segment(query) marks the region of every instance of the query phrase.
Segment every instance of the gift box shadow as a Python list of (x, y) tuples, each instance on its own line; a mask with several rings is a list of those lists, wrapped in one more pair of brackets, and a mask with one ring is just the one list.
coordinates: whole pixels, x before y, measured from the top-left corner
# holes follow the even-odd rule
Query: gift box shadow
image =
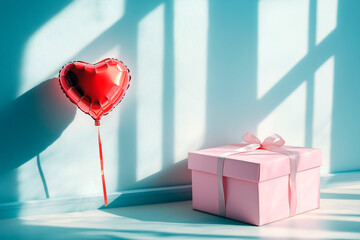
[(139, 220), (143, 221), (162, 222), (202, 224), (217, 224), (236, 225), (240, 225), (253, 226), (248, 224), (202, 212), (192, 209), (192, 205), (191, 201), (184, 201), (180, 202), (166, 203), (160, 204), (144, 205), (133, 207), (112, 208), (106, 209), (102, 209), (102, 211), (116, 215), (120, 216)]
[(356, 200), (360, 200), (360, 194), (352, 194), (336, 193), (321, 193), (320, 195), (321, 199), (343, 199)]

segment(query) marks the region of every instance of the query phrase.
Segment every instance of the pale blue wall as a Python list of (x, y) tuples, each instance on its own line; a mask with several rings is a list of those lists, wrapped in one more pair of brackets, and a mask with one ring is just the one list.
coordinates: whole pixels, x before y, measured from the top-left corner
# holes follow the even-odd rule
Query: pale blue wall
[[(242, 133), (250, 131), (262, 137), (274, 132), (281, 134), (290, 144), (324, 148), (324, 173), (360, 170), (360, 161), (357, 151), (360, 115), (360, 83), (358, 79), (360, 62), (360, 27), (360, 1), (270, 1), (134, 1), (127, 1), (17, 1), (2, 3), (0, 18), (2, 35), (0, 39), (1, 52), (0, 69), (2, 78), (0, 82), (1, 136), (0, 202), (7, 202), (101, 194), (96, 131), (92, 119), (75, 108), (63, 95), (55, 79), (50, 80), (65, 63), (75, 60), (94, 62), (108, 56), (123, 60), (131, 71), (133, 81), (124, 101), (101, 122), (107, 184), (110, 192), (147, 187), (185, 184), (190, 182), (190, 175), (186, 168), (186, 151), (241, 141)], [(40, 161), (42, 168), (42, 177), (37, 167)]]

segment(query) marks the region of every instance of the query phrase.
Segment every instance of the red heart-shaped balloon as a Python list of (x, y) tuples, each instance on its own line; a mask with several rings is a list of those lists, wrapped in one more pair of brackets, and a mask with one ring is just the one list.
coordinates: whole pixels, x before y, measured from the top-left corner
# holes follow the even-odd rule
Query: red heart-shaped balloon
[(99, 122), (102, 116), (108, 114), (123, 98), (127, 89), (128, 89), (131, 78), (128, 68), (122, 62), (115, 59), (107, 58), (95, 64), (91, 64), (80, 61), (72, 62), (64, 66), (59, 73), (59, 77), (60, 85), (67, 97), (83, 111), (91, 116), (95, 121), (96, 125), (99, 125)]

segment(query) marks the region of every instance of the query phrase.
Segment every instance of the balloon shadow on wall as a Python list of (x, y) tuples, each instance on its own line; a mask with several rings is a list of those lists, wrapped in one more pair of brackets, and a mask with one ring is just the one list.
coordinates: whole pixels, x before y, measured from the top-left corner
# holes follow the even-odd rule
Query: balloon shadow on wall
[[(15, 100), (2, 110), (0, 116), (0, 131), (2, 134), (2, 141), (0, 146), (1, 152), (0, 165), (1, 163), (0, 176), (0, 190), (2, 193), (0, 202), (17, 201), (16, 182), (7, 182), (9, 175), (17, 174), (15, 169), (33, 158), (37, 156), (57, 139), (74, 118), (76, 113), (76, 107), (69, 101), (64, 101), (64, 97), (57, 78), (53, 78), (44, 82), (30, 90)], [(1, 182), (6, 183), (8, 184), (1, 184)]]

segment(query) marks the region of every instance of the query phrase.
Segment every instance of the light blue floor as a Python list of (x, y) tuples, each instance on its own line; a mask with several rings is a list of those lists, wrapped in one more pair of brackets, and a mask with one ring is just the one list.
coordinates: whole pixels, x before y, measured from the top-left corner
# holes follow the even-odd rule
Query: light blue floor
[(302, 214), (295, 217), (286, 219), (260, 227), (253, 226), (192, 210), (190, 201), (129, 207), (90, 211), (6, 219), (0, 220), (0, 240), (11, 239), (112, 239), (116, 238), (121, 239), (269, 239), (273, 240), (294, 239), (360, 239), (360, 185), (350, 185), (343, 187), (321, 189), (321, 209)]

